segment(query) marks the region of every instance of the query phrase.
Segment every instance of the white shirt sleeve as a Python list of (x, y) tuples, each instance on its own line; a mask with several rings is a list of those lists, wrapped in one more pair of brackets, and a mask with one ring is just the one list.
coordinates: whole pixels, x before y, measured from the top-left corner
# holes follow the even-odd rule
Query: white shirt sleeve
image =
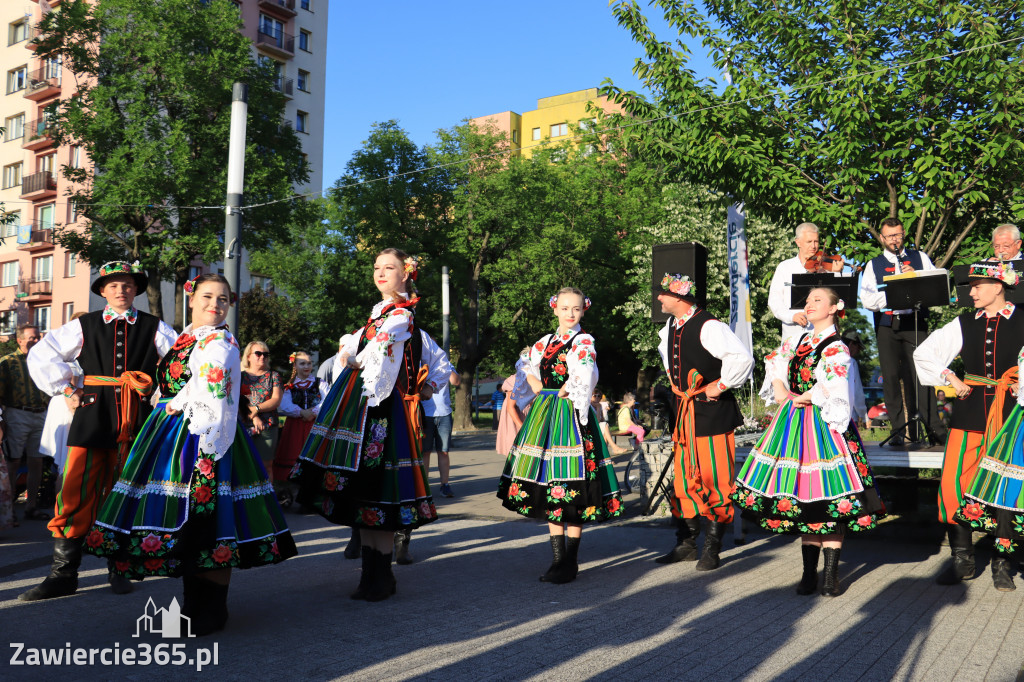
[(301, 409), (293, 402), (291, 395), (291, 389), (282, 387), (282, 394), (281, 401), (278, 408), (279, 413), (287, 417), (301, 417)]
[(848, 379), (851, 361), (848, 349), (842, 341), (834, 341), (825, 348), (814, 370), (815, 383), (811, 390), (811, 402), (820, 409), (822, 417), (831, 428), (839, 433), (845, 432), (851, 420), (850, 392)]
[(792, 274), (790, 266), (790, 259), (782, 262), (777, 266), (770, 284), (768, 303), (770, 310), (775, 317), (785, 324), (794, 324), (793, 318), (797, 311), (791, 309), (791, 286), (785, 286), (792, 283)]
[(530, 375), (541, 381), (540, 366), (544, 351), (552, 335), (548, 334), (532, 346), (530, 350), (528, 362), (524, 365), (523, 369), (524, 373)]
[(168, 403), (173, 409), (181, 411), (189, 419), (189, 432), (199, 436), (199, 451), (208, 454), (214, 454), (217, 461), (224, 456), (234, 440), (238, 426), (238, 411), (241, 369), (239, 347), (233, 336), (225, 330), (198, 331), (196, 346), (189, 357), (189, 368), (192, 374), (180, 392)]
[(658, 333), (660, 341), (659, 340), (658, 351), (660, 355), (664, 369), (668, 371), (669, 367), (668, 348), (670, 331), (673, 320), (671, 315), (668, 320)]
[(741, 385), (750, 377), (753, 367), (753, 357), (741, 341), (732, 331), (727, 324), (718, 320), (708, 320), (701, 329), (700, 340), (705, 349), (714, 357), (722, 361), (721, 375), (720, 380), (727, 388), (733, 388)]
[(454, 369), (447, 355), (429, 334), (420, 329), (422, 341), (422, 361), (427, 364), (429, 373), (427, 380), (435, 394), (448, 388), (450, 375)]
[(918, 347), (913, 353), (913, 357), (919, 382), (926, 386), (936, 386), (945, 385), (946, 381), (943, 372), (960, 352), (963, 344), (962, 331), (958, 317), (932, 333)]
[(581, 424), (586, 425), (588, 422), (591, 397), (598, 380), (598, 371), (593, 336), (581, 333), (576, 336), (566, 358), (568, 378), (564, 386), (568, 398), (572, 403), (578, 414)]
[(768, 405), (775, 402), (773, 380), (778, 379), (789, 389), (788, 372), (789, 361), (792, 357), (800, 337), (790, 337), (784, 341), (780, 347), (765, 356), (765, 377), (759, 395)]
[(411, 338), (412, 314), (404, 308), (397, 308), (390, 311), (373, 340), (368, 340), (364, 348), (356, 357), (362, 368), (363, 394), (367, 398), (369, 407), (376, 406), (391, 394), (401, 369), (405, 342)]
[(158, 329), (155, 336), (154, 341), (155, 346), (161, 359), (167, 354), (178, 338), (178, 333), (171, 326), (160, 320), (158, 323)]
[(39, 389), (51, 396), (61, 393), (65, 387), (73, 382), (75, 374), (73, 364), (78, 357), (84, 344), (84, 337), (80, 321), (75, 319), (47, 333), (28, 353), (27, 362), (30, 376)]
[(886, 307), (886, 297), (885, 293), (878, 290), (874, 268), (869, 261), (862, 274), (860, 282), (860, 289), (859, 293), (862, 306), (867, 309), (874, 312), (878, 312), (882, 310)]

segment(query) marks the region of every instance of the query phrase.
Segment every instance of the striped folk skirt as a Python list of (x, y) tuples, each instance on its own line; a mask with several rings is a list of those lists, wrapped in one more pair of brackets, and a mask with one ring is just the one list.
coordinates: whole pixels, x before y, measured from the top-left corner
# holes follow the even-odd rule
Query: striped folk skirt
[(112, 559), (115, 572), (139, 580), (147, 576), (181, 576), (209, 570), (233, 567), (244, 568), (276, 563), (298, 554), (264, 468), (244, 428), (238, 424), (234, 442), (221, 459), (198, 451), (199, 438), (188, 430), (188, 419), (182, 415), (168, 415), (164, 410), (168, 397), (149, 415), (131, 449), (123, 471), (103, 505), (92, 529), (85, 537), (84, 551)]
[(617, 479), (605, 444), (599, 430), (596, 412), (591, 408), (587, 425), (582, 425), (572, 402), (565, 398), (558, 398), (558, 389), (542, 390), (533, 402), (508, 456), (499, 483), (497, 495), (504, 507), (525, 516), (542, 520), (577, 524), (592, 521), (601, 521), (621, 515), (621, 498)]
[(842, 435), (829, 427), (817, 406), (801, 408), (788, 401), (780, 406), (768, 428), (751, 451), (736, 479), (736, 489), (731, 498), (742, 508), (744, 515), (755, 519), (766, 530), (779, 533), (826, 534), (873, 529), (884, 512), (884, 506), (873, 483), (873, 476), (863, 452), (863, 445), (855, 426), (851, 423)]
[(397, 390), (375, 407), (369, 407), (362, 389), (361, 371), (345, 368), (328, 393), (291, 474), (291, 479), (299, 484), (298, 502), (312, 506), (331, 523), (375, 530), (393, 530), (415, 528), (438, 519), (421, 458), (421, 435), (417, 426), (419, 405), (415, 402), (404, 400)]
[(953, 517), (956, 521), (973, 529), (993, 534), (996, 539), (995, 548), (1002, 553), (1010, 554), (1018, 551), (1024, 542), (1024, 409), (1018, 404), (1014, 408), (1001, 429), (987, 446), (972, 482), (965, 492), (964, 501)]

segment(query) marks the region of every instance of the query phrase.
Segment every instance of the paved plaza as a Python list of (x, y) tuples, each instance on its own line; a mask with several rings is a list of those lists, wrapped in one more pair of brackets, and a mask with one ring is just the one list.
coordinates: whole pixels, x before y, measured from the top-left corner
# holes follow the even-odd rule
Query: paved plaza
[[(667, 520), (639, 517), (637, 495), (629, 495), (625, 520), (586, 528), (581, 548), (581, 573), (574, 583), (559, 586), (537, 582), (551, 558), (544, 526), (502, 510), (493, 492), (502, 464), (489, 434), (458, 436), (452, 454), (454, 499), (436, 498), (441, 520), (413, 534), (414, 565), (396, 567), (398, 595), (380, 604), (350, 601), (361, 563), (341, 556), (350, 530), (326, 525), (319, 517), (287, 514), (301, 555), (278, 566), (234, 573), (229, 601), (230, 617), (226, 631), (202, 639), (172, 640), (144, 632), (133, 638), (150, 598), (161, 609), (181, 594), (180, 580), (147, 579), (126, 597), (110, 593), (101, 561), (86, 556), (78, 595), (46, 602), (22, 603), (15, 596), (40, 580), (47, 570), (51, 545), (42, 522), (27, 521), (0, 537), (0, 623), (7, 642), (22, 645), (21, 661), (31, 649), (136, 649), (185, 642), (183, 660), (217, 644), (217, 663), (202, 670), (209, 679), (396, 680), (579, 680), (602, 679), (731, 680), (1016, 680), (1024, 662), (1024, 582), (1017, 576), (1018, 591), (1004, 594), (992, 589), (986, 549), (978, 552), (984, 575), (962, 586), (940, 587), (932, 581), (948, 559), (936, 529), (895, 520), (869, 535), (851, 537), (843, 551), (840, 571), (844, 592), (839, 598), (795, 595), (800, 569), (798, 539), (751, 533), (742, 547), (727, 536), (721, 569), (698, 574), (691, 563), (662, 566), (652, 562), (675, 541)], [(55, 673), (77, 679), (175, 679), (196, 677), (195, 666), (64, 666), (57, 669), (11, 665), (12, 646), (3, 658), (0, 680), (51, 679)]]

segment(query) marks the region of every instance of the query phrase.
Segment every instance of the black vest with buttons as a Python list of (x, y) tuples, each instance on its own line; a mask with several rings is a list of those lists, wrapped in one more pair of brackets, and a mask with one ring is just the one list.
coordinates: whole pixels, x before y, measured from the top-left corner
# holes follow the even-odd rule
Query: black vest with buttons
[[(158, 317), (139, 311), (135, 324), (130, 324), (123, 318), (104, 324), (101, 310), (89, 313), (79, 318), (84, 340), (78, 360), (86, 376), (118, 376), (126, 370), (146, 372), (155, 382), (157, 366), (160, 359), (155, 340), (159, 325)], [(117, 449), (117, 442), (120, 387), (86, 386), (84, 404), (76, 410), (68, 433), (67, 446), (105, 449)], [(152, 410), (147, 398), (141, 398), (134, 430), (140, 426)]]
[[(716, 319), (704, 309), (700, 309), (680, 328), (676, 328), (674, 321), (670, 319), (668, 345), (668, 372), (675, 386), (684, 392), (689, 386), (687, 377), (691, 369), (696, 369), (702, 377), (702, 386), (718, 381), (721, 375), (722, 362), (707, 351), (701, 343), (700, 334), (705, 323)], [(700, 395), (694, 402), (695, 434), (698, 438), (729, 433), (744, 422), (735, 397), (730, 389), (713, 402)], [(677, 406), (680, 399), (676, 396)]]
[[(976, 375), (998, 380), (1004, 372), (1016, 366), (1019, 351), (1024, 340), (1024, 313), (1018, 305), (1008, 319), (1000, 315), (989, 318), (983, 315), (975, 320), (977, 310), (969, 310), (959, 316), (963, 341), (961, 353), (965, 372)], [(952, 428), (973, 431), (984, 431), (988, 411), (995, 397), (995, 387), (974, 386), (966, 399), (953, 402)], [(1004, 399), (1004, 419), (1008, 416), (1016, 402), (1011, 396)]]

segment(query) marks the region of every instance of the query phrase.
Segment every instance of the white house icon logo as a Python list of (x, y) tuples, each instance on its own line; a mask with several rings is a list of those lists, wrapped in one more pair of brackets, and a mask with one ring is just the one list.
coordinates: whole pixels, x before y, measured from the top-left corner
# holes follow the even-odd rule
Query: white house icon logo
[(137, 619), (137, 629), (133, 637), (140, 637), (141, 633), (146, 632), (158, 634), (165, 638), (196, 637), (191, 631), (191, 619), (187, 616), (183, 616), (176, 598), (173, 598), (168, 608), (157, 609), (151, 596), (145, 608), (144, 614)]

